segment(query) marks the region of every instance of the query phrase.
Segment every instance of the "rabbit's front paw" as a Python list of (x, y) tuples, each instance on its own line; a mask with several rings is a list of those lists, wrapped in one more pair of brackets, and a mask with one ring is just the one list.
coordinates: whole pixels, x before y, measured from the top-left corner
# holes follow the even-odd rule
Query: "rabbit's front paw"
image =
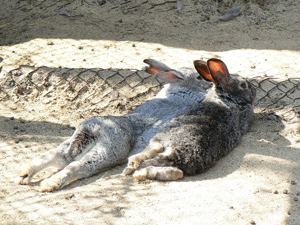
[(148, 172), (147, 168), (143, 168), (143, 169), (136, 171), (133, 175), (134, 178), (138, 181), (142, 181), (147, 179), (148, 177)]
[(175, 167), (158, 167), (151, 166), (144, 168), (135, 172), (134, 175), (133, 175), (136, 180), (140, 181), (148, 179), (164, 181), (174, 181), (183, 178), (183, 171)]
[(129, 175), (133, 173), (140, 165), (141, 161), (142, 163), (143, 158), (139, 157), (144, 155), (138, 154), (137, 155), (131, 156), (128, 161), (128, 166), (123, 170), (123, 174), (125, 175)]
[(40, 187), (40, 191), (43, 192), (51, 192), (60, 188), (58, 187), (60, 186), (58, 182), (57, 181), (57, 180), (50, 178), (48, 179), (46, 179), (41, 182)]
[(24, 166), (19, 173), (18, 177), (15, 179), (15, 183), (18, 184), (25, 185), (29, 183), (32, 177), (31, 171), (31, 167), (28, 165), (26, 166)]
[(129, 175), (132, 174), (135, 169), (130, 167), (126, 167), (123, 171), (124, 176), (125, 175)]
[(141, 162), (147, 158), (142, 154), (141, 153), (130, 157), (128, 161), (128, 167), (133, 169), (133, 170), (138, 168), (139, 167)]
[(163, 151), (164, 149), (163, 145), (160, 143), (156, 141), (152, 141), (146, 150), (145, 150), (138, 154), (131, 156), (128, 161), (128, 166), (124, 169), (123, 173), (126, 175), (128, 175), (132, 173), (137, 169), (138, 169), (142, 162), (148, 159), (151, 159), (155, 157), (159, 153)]

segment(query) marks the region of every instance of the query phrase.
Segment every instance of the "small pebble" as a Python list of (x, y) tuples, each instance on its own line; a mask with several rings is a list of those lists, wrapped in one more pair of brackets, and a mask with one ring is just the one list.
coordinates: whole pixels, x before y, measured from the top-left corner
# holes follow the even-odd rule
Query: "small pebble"
[(177, 10), (182, 10), (183, 9), (183, 5), (181, 1), (177, 1), (176, 6)]
[(60, 9), (59, 12), (60, 15), (63, 15), (68, 17), (72, 17), (73, 16), (64, 9)]
[(291, 182), (292, 185), (295, 185), (296, 183), (293, 179)]
[(256, 223), (253, 219), (252, 221), (251, 219), (250, 224), (255, 225)]
[(53, 45), (55, 44), (51, 41), (47, 42), (47, 45)]
[(99, 1), (98, 2), (99, 6), (101, 6), (105, 4), (106, 2), (106, 0), (101, 0)]
[(74, 194), (71, 194), (64, 197), (66, 198), (64, 199), (69, 200), (75, 197), (75, 195)]
[(233, 7), (227, 11), (221, 16), (219, 16), (219, 20), (224, 21), (226, 21), (230, 20), (234, 18), (240, 14), (240, 10), (236, 7)]
[(296, 202), (299, 200), (296, 196), (294, 199), (295, 203)]
[(278, 194), (278, 191), (276, 189), (274, 192), (273, 190), (273, 194)]
[(288, 194), (288, 190), (284, 189), (286, 190), (283, 190), (283, 194)]

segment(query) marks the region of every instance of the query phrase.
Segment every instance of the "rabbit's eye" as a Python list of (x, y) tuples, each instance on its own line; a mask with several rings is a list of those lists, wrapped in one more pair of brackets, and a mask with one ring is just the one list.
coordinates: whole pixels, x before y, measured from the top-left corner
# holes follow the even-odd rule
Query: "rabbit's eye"
[(196, 79), (201, 80), (202, 80), (202, 77), (201, 76), (197, 76)]
[(244, 82), (240, 84), (240, 87), (244, 89), (247, 88), (247, 84)]

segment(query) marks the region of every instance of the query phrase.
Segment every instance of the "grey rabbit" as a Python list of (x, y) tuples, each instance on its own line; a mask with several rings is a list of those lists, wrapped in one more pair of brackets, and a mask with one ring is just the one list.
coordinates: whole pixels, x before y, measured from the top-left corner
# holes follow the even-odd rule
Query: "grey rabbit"
[(213, 166), (217, 160), (229, 153), (239, 142), (242, 136), (248, 129), (253, 112), (253, 103), (256, 93), (255, 89), (251, 83), (237, 75), (230, 75), (226, 66), (221, 60), (215, 59), (211, 59), (206, 62), (198, 60), (194, 61), (195, 66), (201, 76), (206, 80), (214, 83), (213, 87), (209, 89), (204, 100), (186, 113), (178, 116), (169, 122), (165, 132), (160, 132), (153, 137), (144, 151), (129, 158), (128, 166), (124, 171), (125, 174), (129, 174), (135, 171), (134, 177), (139, 180), (149, 179), (166, 180), (176, 180), (181, 178), (185, 175), (194, 175), (202, 172)]
[[(79, 126), (71, 137), (62, 143), (55, 149), (50, 150), (38, 157), (34, 159), (28, 164), (23, 167), (15, 181), (18, 184), (28, 184), (35, 174), (47, 167), (53, 166), (60, 170), (47, 179), (43, 180), (40, 185), (40, 191), (53, 191), (61, 188), (76, 180), (91, 176), (116, 165), (124, 163), (128, 160), (128, 155), (132, 156), (142, 152), (148, 146), (150, 141), (155, 135), (168, 129), (167, 124), (176, 117), (183, 115), (189, 112), (194, 108), (200, 105), (212, 83), (206, 81), (195, 71), (186, 69), (178, 70), (172, 69), (164, 64), (153, 59), (147, 59), (143, 61), (149, 65), (145, 71), (162, 79), (167, 83), (158, 93), (155, 98), (141, 105), (127, 115), (120, 117), (95, 117), (84, 122)], [(152, 149), (152, 158), (163, 150), (158, 146), (155, 153), (155, 148)], [(195, 65), (197, 71), (200, 70), (201, 64)], [(127, 175), (131, 170), (127, 169)]]

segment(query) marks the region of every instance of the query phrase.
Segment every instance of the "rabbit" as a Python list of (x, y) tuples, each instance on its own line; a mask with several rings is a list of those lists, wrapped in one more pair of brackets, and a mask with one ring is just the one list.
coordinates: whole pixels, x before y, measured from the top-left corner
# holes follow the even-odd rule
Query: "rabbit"
[(186, 175), (193, 175), (201, 173), (212, 167), (219, 159), (229, 153), (240, 141), (243, 134), (245, 134), (249, 126), (253, 113), (253, 103), (256, 93), (255, 89), (251, 83), (239, 76), (229, 74), (227, 67), (224, 62), (218, 59), (209, 59), (206, 63), (199, 60), (194, 61), (195, 67), (201, 76), (206, 80), (214, 83), (214, 86), (208, 90), (204, 100), (194, 108), (192, 108), (186, 113), (178, 116), (171, 120), (166, 126), (165, 131), (158, 133), (150, 140), (148, 145), (143, 152), (130, 157), (127, 166), (123, 173), (127, 175), (134, 172), (133, 176), (138, 180), (153, 179), (164, 181), (169, 181), (181, 179)]
[(143, 61), (148, 65), (145, 69), (146, 72), (163, 79), (166, 83), (163, 87), (153, 99), (141, 105), (131, 112), (124, 116), (118, 117), (109, 116), (107, 117), (94, 117), (84, 122), (77, 128), (72, 136), (62, 143), (55, 149), (50, 150), (38, 157), (34, 159), (28, 164), (23, 167), (15, 181), (18, 184), (29, 184), (34, 175), (45, 168), (51, 166), (56, 167), (59, 171), (40, 183), (40, 191), (44, 192), (48, 192), (60, 189), (72, 182), (76, 180), (86, 178), (98, 173), (109, 168), (126, 162), (128, 157), (142, 152), (148, 145), (153, 136), (165, 129), (167, 124), (174, 118), (186, 113), (201, 103), (212, 83), (204, 80), (197, 72), (189, 69), (176, 70), (172, 69), (164, 64), (153, 59), (147, 59)]

